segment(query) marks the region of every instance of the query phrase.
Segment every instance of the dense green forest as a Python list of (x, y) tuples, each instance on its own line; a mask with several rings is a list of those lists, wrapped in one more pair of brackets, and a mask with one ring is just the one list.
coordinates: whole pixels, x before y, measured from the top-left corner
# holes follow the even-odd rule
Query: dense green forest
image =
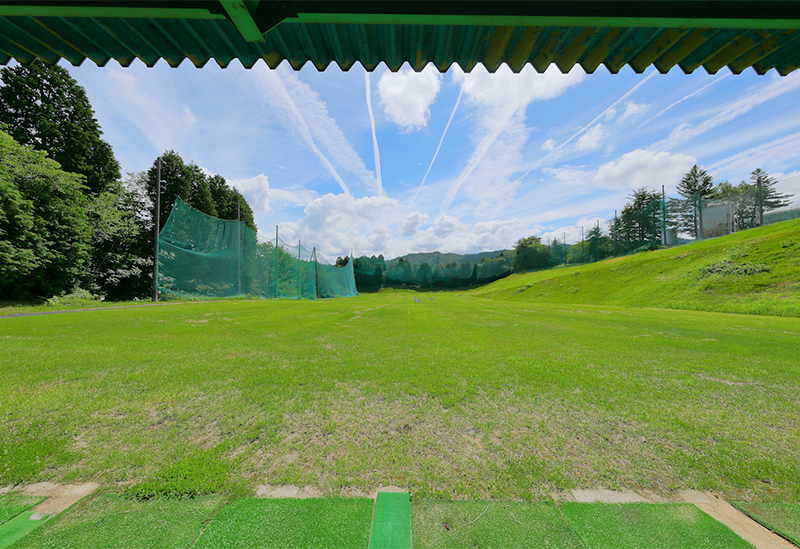
[(176, 196), (180, 196), (198, 210), (217, 217), (240, 220), (255, 229), (253, 213), (246, 200), (219, 175), (207, 176), (196, 164), (186, 164), (176, 151), (165, 151), (147, 171), (122, 175), (111, 146), (102, 139), (102, 133), (84, 89), (60, 66), (49, 66), (37, 61), (28, 65), (0, 68), (0, 299), (11, 301), (41, 301), (68, 293), (112, 300), (128, 300), (149, 297), (152, 285), (153, 213), (159, 160), (162, 184), (160, 226), (164, 225)]

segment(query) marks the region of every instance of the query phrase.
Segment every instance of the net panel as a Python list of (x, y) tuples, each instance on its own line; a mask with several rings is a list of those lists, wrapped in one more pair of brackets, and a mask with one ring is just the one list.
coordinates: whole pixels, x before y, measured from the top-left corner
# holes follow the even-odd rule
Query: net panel
[(238, 221), (227, 221), (214, 218), (197, 211), (178, 198), (166, 223), (159, 236), (159, 265), (158, 287), (163, 291), (194, 298), (215, 298), (249, 296), (267, 299), (311, 299), (335, 297), (349, 297), (357, 295), (352, 264), (342, 267), (318, 262), (316, 251), (305, 248), (299, 243), (292, 244), (277, 237), (272, 241), (258, 243), (255, 231)]

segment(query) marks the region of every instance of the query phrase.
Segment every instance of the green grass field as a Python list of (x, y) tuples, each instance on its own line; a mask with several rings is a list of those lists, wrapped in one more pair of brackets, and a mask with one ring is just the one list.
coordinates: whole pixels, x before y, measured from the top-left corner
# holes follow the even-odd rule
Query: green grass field
[(638, 307), (654, 307), (800, 317), (800, 219), (774, 224), (688, 245), (631, 255), (586, 265), (556, 268), (532, 273), (514, 275), (475, 291), (476, 295), (514, 301), (582, 304), (586, 303)]
[(206, 524), (210, 522), (225, 504), (225, 498), (218, 496), (203, 496), (191, 499), (162, 498), (149, 501), (139, 501), (113, 493), (102, 493), (85, 498), (28, 535), (14, 545), (14, 549), (33, 549), (77, 547), (94, 547), (128, 549), (187, 548), (197, 541)]
[(255, 301), (183, 304), (0, 319), (0, 446), (0, 485), (41, 480), (142, 483), (131, 492), (142, 499), (160, 494), (250, 493), (258, 483), (311, 485), (332, 496), (389, 484), (404, 486), (417, 497), (541, 500), (554, 490), (589, 488), (648, 490), (713, 489), (736, 501), (796, 501), (800, 498), (800, 368), (796, 354), (800, 338), (800, 319), (622, 307), (512, 302), (454, 293), (422, 294), (398, 291), (321, 302)]

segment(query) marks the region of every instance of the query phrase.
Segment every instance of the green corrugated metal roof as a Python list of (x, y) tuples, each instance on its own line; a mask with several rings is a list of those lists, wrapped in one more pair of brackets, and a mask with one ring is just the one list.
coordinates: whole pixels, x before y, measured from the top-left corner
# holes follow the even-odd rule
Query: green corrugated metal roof
[(138, 58), (150, 67), (162, 58), (175, 67), (188, 58), (196, 67), (213, 60), (223, 67), (236, 59), (249, 68), (262, 58), (271, 68), (286, 60), (296, 69), (309, 62), (321, 70), (333, 62), (346, 70), (358, 61), (370, 71), (383, 61), (393, 71), (406, 62), (418, 71), (431, 62), (442, 72), (455, 63), (468, 72), (480, 62), (492, 72), (505, 63), (516, 73), (529, 63), (541, 72), (552, 64), (567, 72), (577, 63), (590, 73), (602, 65), (614, 74), (627, 64), (638, 73), (653, 65), (663, 73), (675, 66), (688, 73), (702, 67), (712, 74), (726, 66), (736, 74), (752, 66), (760, 75), (774, 68), (784, 75), (800, 67), (800, 2), (792, 0), (663, 1), (585, 0), (418, 2), (341, 2), (225, 0), (218, 1), (124, 2), (0, 2), (0, 65), (14, 59), (25, 64), (37, 58), (53, 64), (63, 58), (77, 66), (87, 58), (101, 66), (113, 58), (125, 67)]

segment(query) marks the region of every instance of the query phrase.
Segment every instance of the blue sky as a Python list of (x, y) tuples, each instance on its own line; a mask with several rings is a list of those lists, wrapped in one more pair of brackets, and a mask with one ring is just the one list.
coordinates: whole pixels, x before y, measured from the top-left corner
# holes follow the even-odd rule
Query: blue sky
[(278, 224), (282, 238), (315, 247), (330, 260), (354, 248), (356, 255), (384, 254), (388, 258), (408, 253), (434, 251), (466, 253), (512, 247), (517, 239), (532, 235), (574, 242), (599, 220), (602, 227), (624, 204), (631, 190), (644, 186), (673, 194), (682, 176), (696, 162), (717, 181), (743, 181), (757, 167), (780, 179), (779, 191), (800, 195), (800, 70), (782, 78), (773, 71), (762, 77), (749, 70), (742, 75), (671, 72), (663, 76), (652, 69), (639, 76), (626, 67), (615, 76), (601, 68), (590, 76), (578, 68), (565, 75), (552, 68), (542, 75), (529, 68), (515, 75), (504, 66), (491, 75), (480, 66), (467, 75), (456, 67), (441, 75), (431, 67), (418, 74), (406, 67), (394, 74), (382, 66), (369, 75), (358, 64), (347, 73), (333, 65), (320, 74), (310, 64), (296, 73), (286, 63), (272, 71), (263, 62), (248, 70), (235, 63), (225, 70), (210, 63), (200, 70), (187, 63), (174, 70), (162, 62), (151, 69), (138, 62), (126, 69), (116, 65), (67, 67), (87, 92), (104, 133), (125, 173), (147, 170), (161, 152), (171, 149), (211, 173), (220, 174), (243, 193), (254, 210), (259, 231), (268, 239)]

